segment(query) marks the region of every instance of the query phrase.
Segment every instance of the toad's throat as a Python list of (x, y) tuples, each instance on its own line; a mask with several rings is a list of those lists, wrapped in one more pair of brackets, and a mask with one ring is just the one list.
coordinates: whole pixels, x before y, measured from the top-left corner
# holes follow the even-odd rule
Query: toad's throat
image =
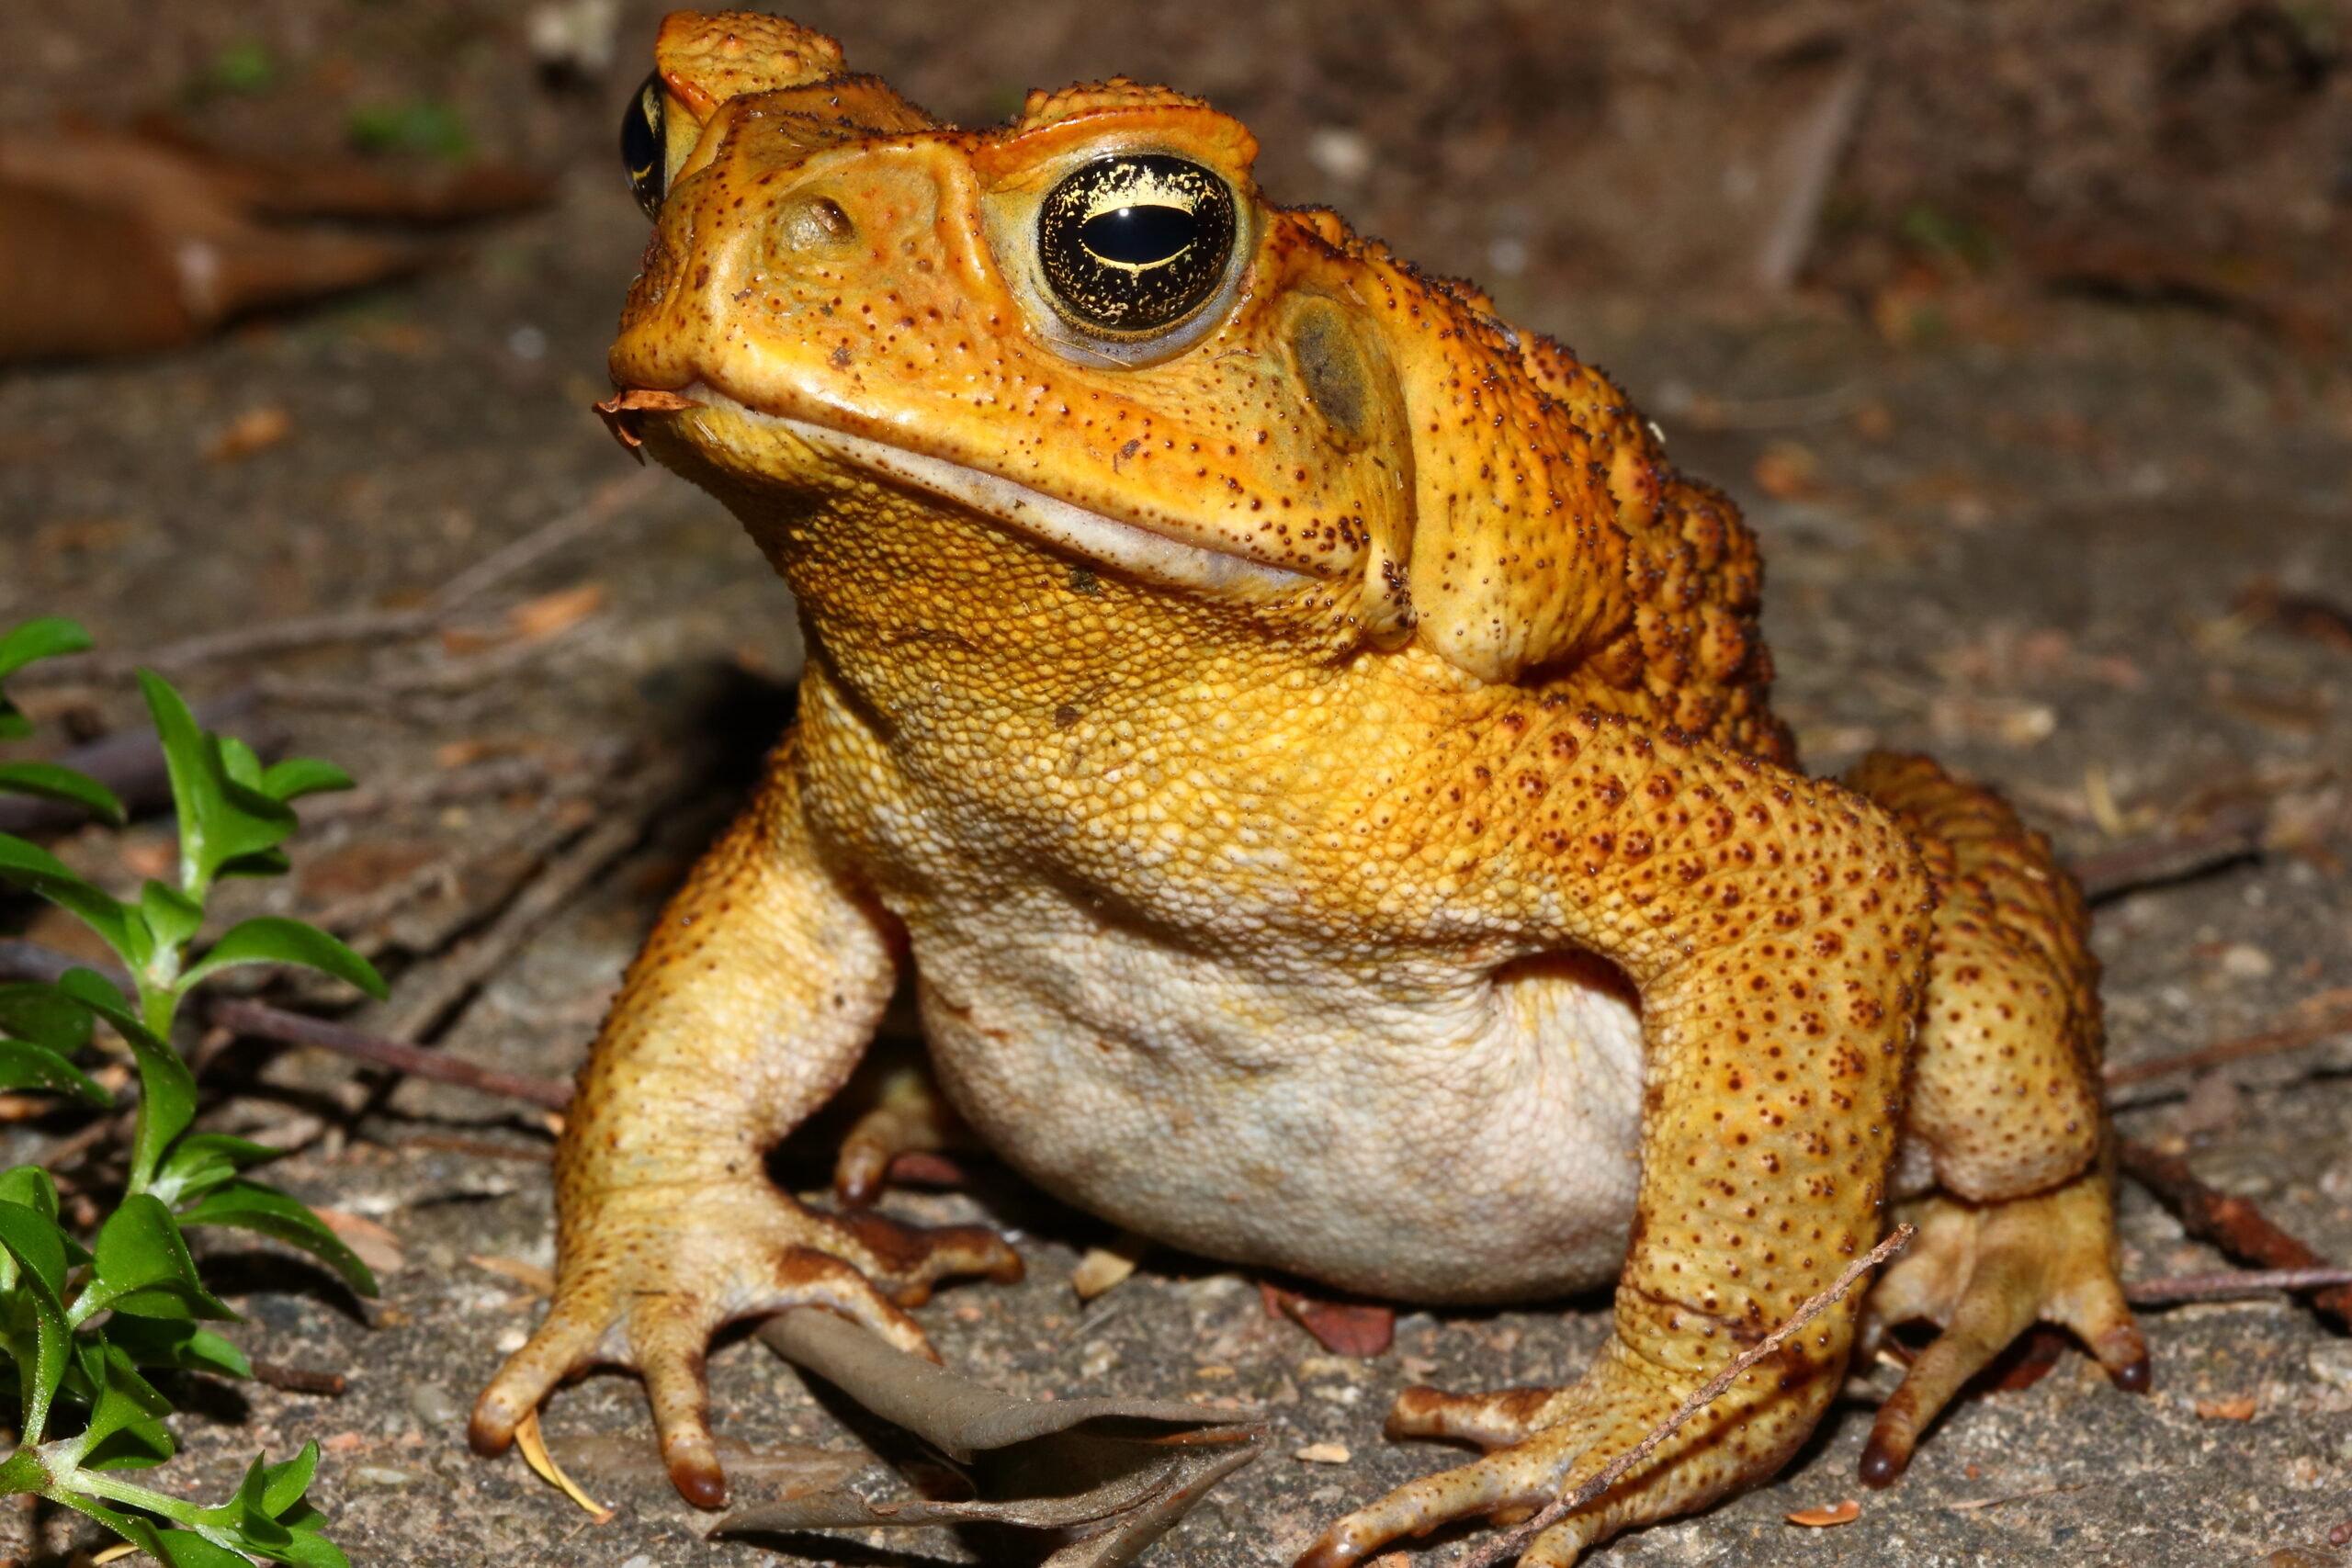
[(1296, 590), (1313, 581), (1305, 575), (1270, 563), (1191, 543), (1093, 511), (984, 470), (791, 416), (763, 412), (698, 382), (684, 389), (684, 397), (753, 425), (783, 431), (829, 458), (953, 502), (1026, 536), (1157, 584), (1215, 593), (1268, 597)]

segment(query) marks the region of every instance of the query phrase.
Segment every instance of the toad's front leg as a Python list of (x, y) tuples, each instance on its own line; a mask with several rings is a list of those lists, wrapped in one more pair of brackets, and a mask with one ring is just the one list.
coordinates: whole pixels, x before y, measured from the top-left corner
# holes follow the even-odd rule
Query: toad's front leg
[[(1691, 743), (1645, 739), (1611, 719), (1520, 715), (1489, 729), (1512, 740), (1460, 764), (1453, 781), (1416, 795), (1452, 803), (1479, 826), (1434, 871), (1432, 915), (1457, 923), (1467, 914), (1503, 935), (1590, 949), (1618, 963), (1642, 990), (1646, 1061), (1641, 1179), (1628, 1257), (1616, 1292), (1613, 1335), (1575, 1385), (1453, 1401), (1424, 1392), (1401, 1401), (1394, 1427), (1502, 1445), (1482, 1461), (1414, 1483), (1331, 1526), (1300, 1560), (1303, 1568), (1340, 1568), (1397, 1537), (1464, 1517), (1540, 1506), (1560, 1496), (1635, 1445), (1711, 1377), (1824, 1290), (1878, 1237), (1929, 931), (1929, 886), (1914, 849), (1889, 818), (1848, 792)], [(1612, 1488), (1539, 1537), (1521, 1562), (1564, 1568), (1589, 1544), (1630, 1525), (1679, 1514), (1772, 1473), (1803, 1441), (1839, 1384), (1860, 1303), (1849, 1296), (1752, 1368)]]
[(558, 1154), (559, 1282), (551, 1314), (479, 1398), (469, 1430), (475, 1449), (503, 1451), (521, 1421), (559, 1381), (599, 1361), (634, 1367), (645, 1379), (670, 1476), (690, 1501), (717, 1507), (726, 1493), (708, 1425), (704, 1364), (709, 1335), (727, 1321), (800, 1304), (824, 1305), (856, 1319), (901, 1348), (929, 1353), (922, 1332), (898, 1307), (921, 1301), (936, 1277), (960, 1271), (1017, 1279), (1020, 1260), (991, 1231), (969, 1226), (919, 1233), (868, 1213), (842, 1221), (802, 1208), (766, 1178), (763, 1153), (841, 1086), (865, 1048), (894, 985), (893, 935), (883, 917), (821, 855), (804, 817), (789, 740), (756, 801), (698, 863), (637, 959), (590, 1055)]

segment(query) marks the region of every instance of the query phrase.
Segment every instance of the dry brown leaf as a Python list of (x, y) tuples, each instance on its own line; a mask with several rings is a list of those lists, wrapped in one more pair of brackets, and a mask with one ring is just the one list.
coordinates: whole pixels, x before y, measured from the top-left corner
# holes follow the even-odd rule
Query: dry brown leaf
[(1860, 1517), (1860, 1506), (1858, 1501), (1849, 1498), (1830, 1506), (1812, 1508), (1788, 1514), (1784, 1517), (1791, 1523), (1810, 1528), (1824, 1528), (1849, 1524)]
[(515, 1443), (529, 1466), (544, 1480), (562, 1492), (600, 1525), (609, 1521), (614, 1516), (613, 1510), (605, 1507), (590, 1497), (562, 1472), (547, 1450), (542, 1436), (537, 1410), (535, 1406), (524, 1417), (514, 1430)]
[(2256, 1413), (2257, 1402), (2254, 1395), (2242, 1395), (2214, 1400), (2197, 1400), (2193, 1407), (2200, 1418), (2211, 1420), (2250, 1421)]
[(291, 434), (291, 416), (284, 406), (269, 405), (245, 411), (217, 434), (206, 450), (207, 458), (215, 462), (236, 461), (288, 441)]
[(523, 1286), (535, 1295), (544, 1297), (552, 1296), (555, 1287), (555, 1279), (548, 1269), (523, 1260), (496, 1256), (469, 1255), (468, 1261), (487, 1271), (503, 1276)]
[(314, 1206), (311, 1212), (332, 1230), (379, 1276), (399, 1272), (406, 1261), (398, 1236), (376, 1221), (344, 1211)]
[(590, 581), (535, 598), (515, 606), (509, 614), (509, 626), (515, 637), (527, 643), (543, 641), (571, 628), (601, 608), (607, 599), (607, 590), (602, 582)]

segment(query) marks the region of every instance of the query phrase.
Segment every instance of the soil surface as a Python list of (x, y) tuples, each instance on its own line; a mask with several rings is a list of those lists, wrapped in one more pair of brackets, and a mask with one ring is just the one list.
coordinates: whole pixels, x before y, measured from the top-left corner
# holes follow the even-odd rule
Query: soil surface
[[(1962, 178), (1918, 144), (1853, 140), (1791, 290), (1758, 286), (1758, 250), (1786, 203), (1729, 172), (1749, 115), (1791, 133), (1872, 38), (1884, 73), (1860, 124), (1904, 128), (1902, 82), (1974, 71), (2025, 105), (2115, 7), (2062, 6), (2064, 39), (2007, 35), (1996, 59), (1951, 29), (2018, 6), (1918, 6), (1905, 31), (1872, 31), (1863, 8), (1765, 7), (1789, 36), (1738, 33), (1696, 5), (1646, 32), (1600, 5), (1582, 54), (1548, 35), (1533, 7), (1432, 4), (1376, 25), (1337, 5), (879, 6), (838, 0), (801, 13), (941, 113), (991, 119), (1026, 86), (1122, 70), (1205, 92), (1255, 123), (1278, 197), (1332, 201), (1437, 268), (1484, 276), (1520, 324), (1554, 333), (1624, 379), (1688, 468), (1730, 488), (1765, 539), (1779, 704), (1821, 773), (1875, 745), (1923, 748), (2007, 791), (2075, 857), (2227, 818), (2261, 824), (2261, 854), (2106, 902), (2097, 915), (2114, 1060), (2129, 1064), (2311, 1021), (2352, 999), (2352, 372), (2327, 346), (2334, 294), (2205, 294), (2185, 287), (2054, 288), (2053, 272), (1875, 219), (1922, 191), (1991, 189), (1982, 224), (2032, 209), (2041, 233), (2178, 193), (2207, 248), (2241, 244), (2291, 282), (2312, 234), (2342, 235), (2343, 72), (2263, 99), (2260, 44), (2228, 43), (2199, 77), (2157, 69), (2204, 24), (2266, 7), (2146, 7), (2181, 37), (2109, 28), (2120, 75), (2040, 186), (1988, 144)], [(524, 7), (255, 3), (168, 9), (97, 0), (0, 17), (0, 52), (17, 63), (0, 120), (170, 107), (208, 135), (288, 150), (336, 145), (356, 105), (441, 105), (479, 147), (558, 174), (547, 209), (468, 236), (462, 255), (424, 281), (244, 326), (197, 352), (135, 362), (0, 370), (0, 622), (69, 613), (123, 657), (274, 620), (401, 608), (633, 472), (587, 408), (645, 226), (622, 186), (610, 130), (647, 51), (652, 7), (624, 6), (616, 62), (565, 85), (533, 68)], [(593, 829), (579, 748), (695, 758), (694, 785), (426, 1035), (467, 1061), (560, 1078), (573, 1070), (637, 940), (782, 722), (798, 653), (789, 598), (716, 503), (662, 474), (432, 636), (384, 637), (183, 669), (199, 703), (266, 683), (241, 724), (392, 790), (374, 809), (311, 812), (291, 882), (240, 895), (314, 918), (334, 912), (395, 977), (394, 998), (349, 1021), (393, 1029), (569, 835)], [(551, 1263), (545, 1120), (513, 1101), (410, 1080), (390, 1088), (324, 1055), (242, 1043), (220, 1058), (215, 1124), (300, 1148), (276, 1177), (307, 1201), (373, 1222), (386, 1295), (364, 1303), (282, 1254), (230, 1248), (216, 1258), (252, 1355), (349, 1375), (339, 1400), (252, 1386), (183, 1388), (186, 1452), (163, 1483), (218, 1497), (254, 1450), (326, 1444), (318, 1498), (356, 1562), (648, 1567), (752, 1562), (658, 1482), (636, 1382), (594, 1378), (552, 1403), (549, 1434), (622, 1433), (642, 1446), (586, 1481), (619, 1511), (597, 1526), (523, 1468), (466, 1452), (462, 1413), (540, 1306), (518, 1275)], [(2073, 1348), (2031, 1387), (1975, 1393), (1938, 1427), (1895, 1489), (1863, 1492), (1854, 1465), (1890, 1366), (1862, 1369), (1814, 1441), (1771, 1486), (1594, 1552), (1605, 1564), (2352, 1564), (2329, 1532), (2352, 1517), (2352, 1343), (2298, 1303), (2270, 1298), (2149, 1311), (2157, 1391), (2126, 1397)], [(1274, 1439), (1147, 1560), (1206, 1567), (1284, 1562), (1330, 1517), (1452, 1457), (1380, 1437), (1387, 1400), (1409, 1382), (1464, 1389), (1572, 1379), (1604, 1335), (1605, 1301), (1399, 1317), (1395, 1348), (1370, 1361), (1336, 1357), (1264, 1309), (1253, 1277), (1164, 1252), (1087, 1304), (1069, 1273), (1107, 1233), (976, 1157), (969, 1189), (886, 1199), (910, 1220), (987, 1219), (1017, 1235), (1029, 1281), (949, 1289), (918, 1314), (949, 1360), (1012, 1393), (1227, 1399), (1265, 1405)], [(2335, 1258), (2352, 1258), (2352, 1049), (2342, 1040), (2118, 1090), (2119, 1121)], [(2310, 186), (2273, 231), (2171, 164), (2197, 126), (2137, 144), (2129, 93), (2184, 81), (2224, 129), (2259, 120), (2262, 178)], [(713, 1357), (721, 1429), (761, 1449), (858, 1442), (799, 1377), (747, 1340)], [(2229, 1268), (2130, 1183), (2120, 1195), (2128, 1280)], [(974, 1543), (930, 1531), (791, 1540), (786, 1560), (902, 1566), (981, 1561)], [(24, 688), (52, 736), (134, 723), (125, 681), (92, 679)], [(168, 855), (166, 829), (57, 838), (57, 852), (126, 887)], [(543, 764), (542, 788), (435, 800), (423, 783), (507, 758)], [(11, 1516), (0, 1550), (35, 1555), (100, 1544), (72, 1517)], [(0, 1123), (0, 1160), (38, 1158), (74, 1122)], [(811, 1135), (779, 1168), (800, 1189), (824, 1185), (827, 1147)], [(1784, 1517), (1853, 1497), (1853, 1523), (1806, 1529)], [(0, 927), (62, 942), (68, 932), (9, 904)], [(1719, 120), (1678, 127), (1715, 82)], [(397, 909), (354, 903), (398, 885)]]

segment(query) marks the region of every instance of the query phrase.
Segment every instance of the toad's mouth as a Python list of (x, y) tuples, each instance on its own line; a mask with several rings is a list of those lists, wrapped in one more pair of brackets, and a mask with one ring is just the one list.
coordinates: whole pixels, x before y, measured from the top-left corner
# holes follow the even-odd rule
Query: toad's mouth
[(1314, 580), (1281, 566), (1174, 538), (1136, 524), (1109, 516), (981, 469), (801, 419), (755, 410), (698, 380), (677, 391), (629, 389), (596, 407), (626, 446), (639, 445), (630, 415), (682, 414), (706, 409), (756, 428), (783, 432), (825, 457), (956, 504), (1021, 534), (1157, 584), (1215, 592), (1269, 596), (1297, 589)]

